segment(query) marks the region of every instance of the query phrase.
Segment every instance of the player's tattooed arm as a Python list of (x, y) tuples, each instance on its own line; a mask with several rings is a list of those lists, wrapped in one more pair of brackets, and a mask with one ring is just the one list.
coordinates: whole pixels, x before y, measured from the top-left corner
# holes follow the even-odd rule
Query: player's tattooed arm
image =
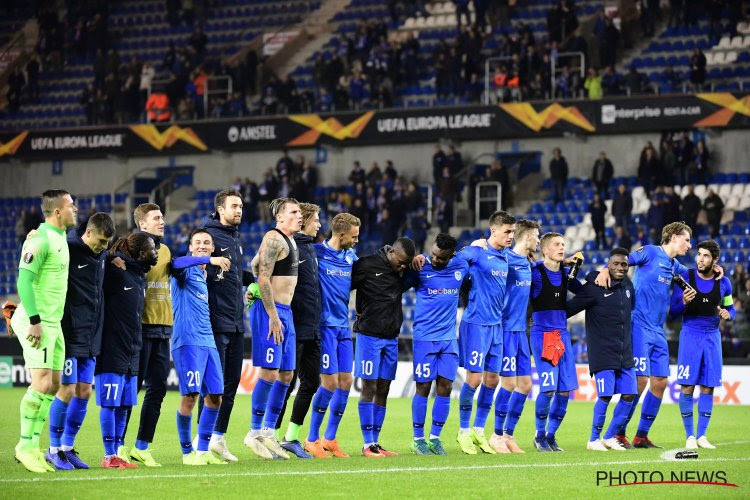
[(276, 261), (280, 259), (285, 245), (275, 233), (268, 233), (264, 238), (258, 253), (258, 285), (262, 301), (265, 309), (269, 317), (269, 327), (268, 338), (273, 337), (276, 344), (280, 344), (283, 339), (283, 334), (279, 317), (278, 312), (275, 306), (271, 282), (271, 278)]

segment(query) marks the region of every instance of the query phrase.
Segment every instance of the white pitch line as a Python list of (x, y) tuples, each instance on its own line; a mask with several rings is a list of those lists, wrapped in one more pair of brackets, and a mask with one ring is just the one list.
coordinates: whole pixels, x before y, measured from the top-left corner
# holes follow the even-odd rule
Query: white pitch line
[[(112, 475), (88, 477), (74, 477), (69, 473), (59, 473), (60, 477), (47, 478), (42, 477), (7, 479), (0, 479), (0, 484), (7, 483), (34, 483), (67, 481), (98, 481), (147, 479), (198, 478), (266, 477), (281, 476), (307, 476), (328, 475), (373, 474), (399, 472), (416, 472), (486, 470), (523, 468), (533, 467), (538, 468), (551, 468), (587, 466), (604, 467), (614, 465), (649, 464), (664, 464), (662, 460), (625, 460), (623, 461), (534, 464), (526, 463), (465, 466), (411, 467), (372, 469), (355, 469), (308, 471), (240, 472), (235, 474), (231, 473), (213, 473), (213, 468), (211, 473), (197, 474), (192, 473), (139, 475)], [(750, 462), (750, 457), (726, 458), (717, 457), (701, 459), (695, 462)]]
[(740, 440), (738, 441), (715, 443), (716, 446), (737, 445), (742, 444), (746, 444), (750, 443), (750, 440)]

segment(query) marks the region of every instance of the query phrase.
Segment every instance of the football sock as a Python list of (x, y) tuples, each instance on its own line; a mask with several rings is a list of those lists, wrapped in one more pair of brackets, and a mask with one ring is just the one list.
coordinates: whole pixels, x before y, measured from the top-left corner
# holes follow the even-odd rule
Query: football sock
[(101, 429), (105, 456), (109, 456), (116, 455), (117, 451), (115, 421), (115, 407), (101, 407), (100, 412), (100, 427)]
[(626, 418), (620, 430), (619, 429), (619, 434), (626, 435), (627, 426), (632, 419), (637, 408), (638, 403), (641, 395), (636, 395), (632, 405)]
[(213, 430), (219, 415), (219, 408), (211, 408), (204, 406), (201, 419), (198, 425), (198, 443), (196, 452), (206, 452), (208, 449)]
[(653, 395), (649, 390), (643, 400), (640, 421), (638, 427), (636, 436), (642, 438), (646, 438), (651, 427), (658, 413), (662, 400)]
[[(181, 415), (178, 409), (176, 413), (176, 420), (178, 435), (181, 447), (182, 454), (185, 455), (189, 454), (193, 451), (192, 444), (192, 415)], [(204, 407), (204, 413), (207, 408)], [(201, 419), (202, 422), (205, 419)]]
[(301, 427), (300, 425), (290, 421), (288, 425), (287, 430), (284, 436), (284, 441), (299, 441), (299, 435)]
[(65, 422), (65, 428), (62, 437), (62, 448), (67, 451), (73, 448), (76, 436), (79, 431), (86, 416), (88, 400), (79, 398), (74, 396), (71, 400), (69, 404)]
[(679, 402), (679, 407), (686, 435), (686, 437), (695, 436), (694, 430), (693, 409), (693, 394), (688, 394), (680, 393)]
[(545, 392), (540, 392), (535, 403), (535, 412), (536, 410), (535, 422), (537, 437), (543, 437), (547, 423), (552, 397)]
[(50, 446), (50, 453), (56, 453), (62, 445), (61, 440), (65, 425), (66, 414), (67, 414), (69, 404), (55, 397), (50, 407), (49, 416), (50, 426), (49, 424)]
[(697, 437), (701, 437), (706, 435), (707, 428), (711, 417), (713, 405), (713, 394), (705, 394), (701, 393), (698, 400), (698, 414)]
[(116, 407), (115, 410), (115, 421), (116, 443), (117, 447), (124, 445), (124, 434), (127, 423), (128, 415), (131, 407)]
[(333, 392), (321, 386), (320, 386), (313, 397), (312, 404), (313, 409), (310, 421), (310, 428), (308, 432), (308, 441), (314, 442), (320, 439), (320, 429), (326, 412), (333, 396)]
[(509, 409), (509, 401), (512, 393), (501, 386), (495, 399), (495, 434), (502, 435)]
[(449, 414), (450, 408), (450, 397), (446, 396), (436, 396), (434, 400), (432, 412), (432, 423), (430, 432), (431, 438), (435, 437), (439, 438)]
[(270, 392), (273, 385), (272, 383), (259, 378), (253, 389), (251, 399), (251, 407), (252, 411), (251, 420), (251, 430), (259, 431), (262, 427)]
[(386, 407), (373, 403), (373, 438), (375, 443), (379, 443), (379, 438), (380, 432), (382, 428), (386, 413)]
[(336, 439), (338, 428), (345, 411), (348, 402), (349, 392), (350, 391), (337, 388), (330, 403), (331, 411), (329, 417), (325, 434), (325, 438), (328, 440), (332, 440)]
[(43, 394), (36, 391), (29, 387), (21, 401), (20, 408), (20, 444), (23, 449), (31, 448), (34, 429), (36, 421), (44, 396)]
[(361, 430), (365, 447), (375, 443), (373, 436), (374, 402), (364, 402), (360, 401), (358, 404), (358, 411), (359, 413)]
[(609, 401), (598, 398), (594, 407), (592, 425), (591, 433), (589, 441), (595, 441), (599, 439), (605, 422), (607, 409)]
[(604, 439), (608, 439), (613, 437), (621, 431), (630, 413), (631, 408), (635, 405), (635, 401), (624, 401), (621, 397), (613, 412), (613, 416), (609, 426), (604, 435)]
[(505, 424), (504, 433), (512, 436), (522, 413), (528, 395), (515, 391), (511, 394), (508, 406), (508, 413)]
[(474, 427), (483, 431), (486, 423), (487, 418), (491, 409), (495, 394), (495, 388), (491, 388), (483, 384), (479, 387), (479, 392), (477, 404), (477, 408), (474, 420)]
[(418, 394), (415, 394), (412, 401), (412, 412), (413, 434), (414, 439), (424, 439), (424, 428), (427, 410), (427, 398)]
[(471, 415), (473, 406), (473, 402), (476, 389), (469, 386), (468, 384), (464, 383), (461, 390), (459, 400), (459, 419), (460, 429), (464, 430), (468, 430), (470, 426)]
[(289, 388), (289, 384), (275, 380), (268, 397), (267, 406), (263, 423), (263, 427), (271, 429), (275, 429), (279, 416), (283, 407), (286, 394)]
[(33, 430), (31, 441), (32, 448), (37, 449), (39, 448), (40, 436), (44, 425), (47, 420), (51, 405), (54, 399), (54, 395), (45, 394), (40, 405), (39, 411), (35, 420)]
[(564, 396), (559, 393), (556, 393), (552, 402), (546, 428), (546, 436), (549, 437), (554, 436), (561, 424), (566, 414), (569, 400), (569, 394)]
[(135, 442), (134, 447), (139, 450), (144, 451), (148, 449), (149, 444), (148, 442), (143, 440), (137, 439)]

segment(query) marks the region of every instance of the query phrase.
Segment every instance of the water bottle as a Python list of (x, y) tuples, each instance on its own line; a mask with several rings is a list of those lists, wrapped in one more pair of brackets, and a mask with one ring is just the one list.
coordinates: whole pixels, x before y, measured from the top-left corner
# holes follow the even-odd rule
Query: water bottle
[(568, 276), (570, 280), (575, 280), (583, 262), (583, 255), (580, 251), (573, 255), (574, 260), (573, 264), (570, 269)]

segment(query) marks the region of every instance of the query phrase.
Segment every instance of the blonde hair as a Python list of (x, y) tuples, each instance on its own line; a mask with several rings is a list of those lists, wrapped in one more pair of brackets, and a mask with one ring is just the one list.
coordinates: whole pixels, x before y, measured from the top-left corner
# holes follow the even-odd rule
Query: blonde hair
[(150, 212), (156, 210), (160, 210), (160, 208), (157, 204), (149, 203), (143, 203), (136, 207), (134, 211), (134, 220), (138, 229), (140, 229), (140, 222), (145, 221), (146, 215)]
[(692, 236), (692, 231), (690, 227), (686, 224), (682, 222), (674, 222), (664, 226), (662, 232), (662, 244), (669, 244), (671, 240), (673, 235), (679, 235), (686, 231), (688, 232), (689, 236)]
[(302, 202), (304, 203), (299, 203), (300, 210), (302, 215), (302, 226), (304, 227), (310, 220), (315, 214), (319, 213), (321, 209), (318, 205), (311, 203), (306, 203)]
[(331, 229), (333, 233), (341, 233), (346, 232), (350, 230), (352, 226), (361, 226), (361, 222), (359, 218), (349, 213), (339, 213), (332, 219), (331, 224)]

